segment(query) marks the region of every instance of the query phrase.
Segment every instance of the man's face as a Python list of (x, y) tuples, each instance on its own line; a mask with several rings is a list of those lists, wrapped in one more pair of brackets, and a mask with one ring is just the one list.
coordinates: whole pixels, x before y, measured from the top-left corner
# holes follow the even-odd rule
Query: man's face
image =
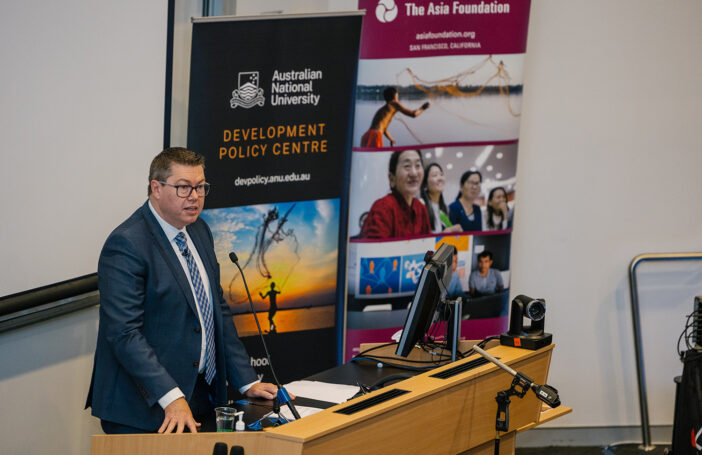
[[(196, 221), (204, 206), (204, 196), (199, 196), (194, 189), (187, 198), (177, 196), (175, 187), (161, 184), (153, 179), (150, 183), (152, 191), (152, 203), (161, 217), (167, 222), (178, 229), (182, 228)], [(175, 163), (170, 165), (171, 174), (165, 181), (173, 185), (185, 185), (196, 186), (205, 182), (204, 170), (202, 166), (188, 166)]]
[(412, 150), (408, 150), (401, 153), (399, 157), (395, 175), (390, 174), (390, 183), (399, 193), (405, 197), (411, 197), (418, 193), (424, 174), (421, 160), (417, 152)]
[(489, 257), (481, 257), (483, 258), (479, 258), (478, 265), (478, 269), (479, 269), (481, 273), (486, 273), (492, 265), (493, 263), (492, 259)]

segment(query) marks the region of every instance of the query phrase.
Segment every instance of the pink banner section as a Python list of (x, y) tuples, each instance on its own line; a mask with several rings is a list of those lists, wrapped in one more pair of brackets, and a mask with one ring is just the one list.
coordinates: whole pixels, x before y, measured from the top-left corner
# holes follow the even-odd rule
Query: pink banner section
[[(359, 347), (360, 343), (375, 343), (392, 342), (391, 337), (402, 327), (396, 327), (392, 328), (370, 329), (360, 330), (362, 329), (347, 329), (346, 334), (346, 347), (345, 358), (347, 361), (359, 354)], [(493, 318), (488, 318), (462, 321), (461, 327), (462, 339), (469, 340), (481, 340), (489, 336), (505, 332), (508, 326), (508, 321), (506, 317), (497, 317)], [(432, 333), (442, 334), (436, 337), (436, 341), (442, 341), (446, 332), (446, 322), (438, 322), (433, 325), (429, 332)]]
[(359, 7), (367, 11), (363, 24), (360, 59), (375, 59), (463, 55), (507, 54), (524, 53), (526, 48), (530, 0), (453, 0), (443, 1), (359, 0)]

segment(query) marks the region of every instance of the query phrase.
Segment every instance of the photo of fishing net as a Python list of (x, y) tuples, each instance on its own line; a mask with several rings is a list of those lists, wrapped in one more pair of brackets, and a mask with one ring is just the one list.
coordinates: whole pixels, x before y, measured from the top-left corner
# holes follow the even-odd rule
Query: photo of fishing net
[(235, 314), (250, 312), (247, 294), (241, 274), (236, 266), (230, 261), (229, 252), (237, 253), (239, 264), (243, 270), (256, 311), (268, 310), (270, 300), (259, 295), (269, 293), (273, 282), (277, 295), (277, 305), (280, 310), (311, 307), (334, 304), (336, 288), (339, 205), (338, 198), (328, 200), (302, 201), (204, 210), (201, 216), (211, 228), (215, 242), (215, 251), (220, 267), (220, 283), (225, 299)]
[[(250, 290), (254, 294), (260, 292), (266, 288), (266, 280), (273, 281), (274, 277), (267, 263), (267, 257), (272, 246), (285, 242), (289, 242), (289, 247), (292, 251), (294, 258), (287, 271), (275, 278), (278, 282), (279, 289), (284, 290), (290, 277), (301, 258), (299, 254), (299, 243), (295, 235), (294, 229), (286, 226), (289, 217), (296, 204), (292, 204), (281, 218), (275, 206), (262, 217), (261, 224), (257, 227), (254, 244), (246, 260), (241, 266), (245, 273), (252, 272), (259, 274), (255, 282), (259, 283), (256, 288)], [(228, 293), (233, 304), (247, 303), (248, 299), (246, 294), (242, 294), (240, 289), (242, 285), (241, 274), (237, 271), (229, 282)]]
[[(488, 56), (457, 56), (428, 58), (421, 61), (406, 59), (363, 61), (360, 65), (373, 67), (365, 70), (373, 74), (358, 84), (354, 137), (358, 141), (353, 144), (358, 147), (368, 147), (361, 143), (361, 136), (371, 128), (379, 128), (382, 134), (385, 125), (390, 136), (396, 141), (392, 145), (386, 134), (381, 147), (417, 145), (453, 144), (480, 141), (518, 139), (521, 105), (521, 56)], [(401, 106), (384, 125), (379, 121), (378, 113), (387, 105), (382, 93), (389, 87), (395, 87), (397, 91), (397, 101)], [(420, 109), (428, 103), (427, 109)]]

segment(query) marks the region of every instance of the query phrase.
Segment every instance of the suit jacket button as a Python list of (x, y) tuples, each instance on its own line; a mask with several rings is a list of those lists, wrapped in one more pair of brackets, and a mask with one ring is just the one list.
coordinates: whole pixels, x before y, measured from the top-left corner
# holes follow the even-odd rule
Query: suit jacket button
[(201, 333), (201, 328), (199, 327), (197, 327), (194, 329), (195, 333)]
[(194, 363), (193, 361), (193, 366), (195, 367), (199, 367), (199, 363), (200, 362), (196, 361)]

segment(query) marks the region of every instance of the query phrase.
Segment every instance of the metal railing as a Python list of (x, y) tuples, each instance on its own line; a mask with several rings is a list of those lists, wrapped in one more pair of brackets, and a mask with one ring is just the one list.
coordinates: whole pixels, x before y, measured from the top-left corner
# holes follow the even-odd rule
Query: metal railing
[(655, 447), (651, 442), (651, 437), (644, 367), (641, 336), (639, 305), (636, 272), (638, 265), (644, 262), (672, 261), (695, 260), (702, 260), (702, 253), (648, 253), (639, 255), (633, 258), (630, 264), (629, 271), (629, 278), (631, 301), (631, 307), (634, 336), (634, 340), (639, 396), (639, 401), (641, 417), (642, 437), (642, 445), (638, 448), (645, 451), (652, 451)]

